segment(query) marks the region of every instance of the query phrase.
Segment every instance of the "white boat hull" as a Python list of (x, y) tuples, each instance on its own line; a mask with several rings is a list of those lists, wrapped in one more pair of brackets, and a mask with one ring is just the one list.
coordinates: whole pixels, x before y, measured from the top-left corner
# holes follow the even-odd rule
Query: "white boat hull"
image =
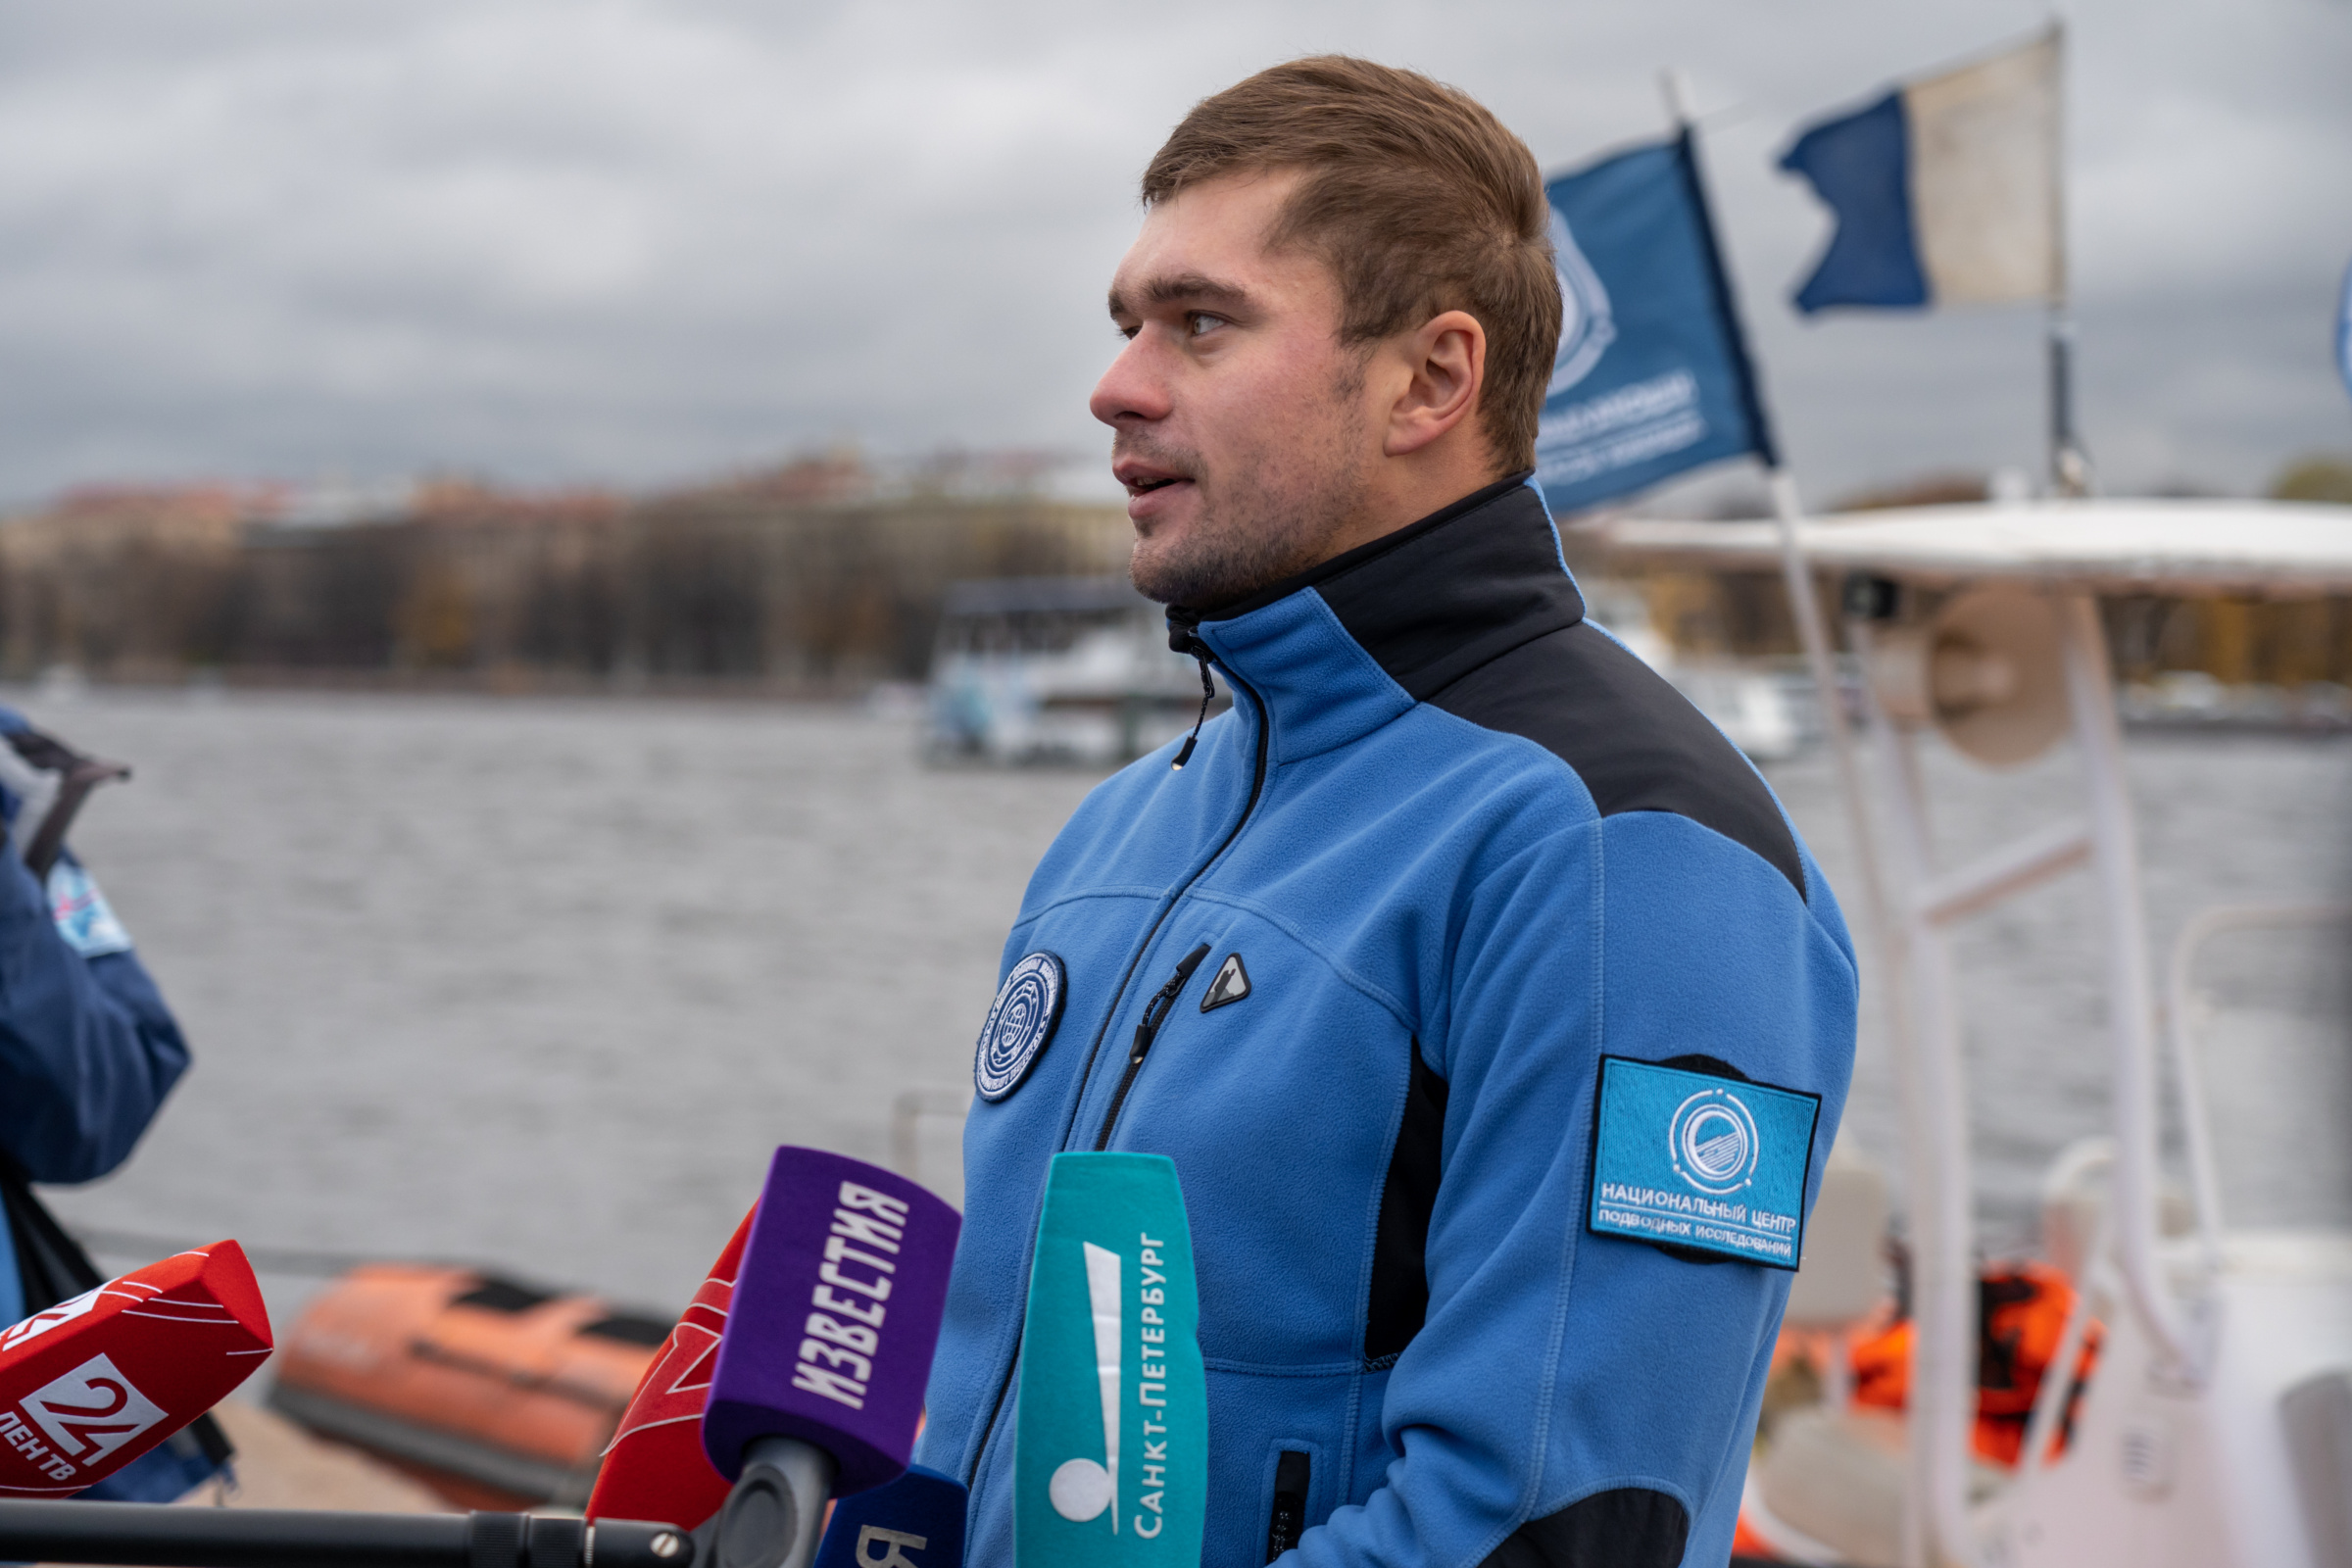
[(2056, 1462), (2027, 1474), (1978, 1512), (1986, 1564), (2030, 1568), (2335, 1568), (2315, 1553), (2280, 1409), (2281, 1396), (2310, 1376), (2352, 1366), (2352, 1235), (2269, 1233), (2230, 1237), (2202, 1332), (2214, 1335), (2212, 1368), (2199, 1388), (2183, 1388), (2157, 1371), (2149, 1343), (2131, 1313), (2111, 1314), (2099, 1366), (2083, 1400), (2075, 1440)]

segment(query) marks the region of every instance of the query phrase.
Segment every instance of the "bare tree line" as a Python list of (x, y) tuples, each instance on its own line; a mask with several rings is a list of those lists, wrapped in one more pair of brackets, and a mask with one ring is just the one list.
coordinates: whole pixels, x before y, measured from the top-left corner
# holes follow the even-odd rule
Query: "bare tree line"
[(42, 513), (0, 522), (0, 672), (19, 679), (64, 663), (105, 680), (172, 680), (208, 670), (242, 679), (361, 678), (528, 686), (738, 683), (822, 688), (923, 675), (947, 585), (958, 579), (1117, 570), (1127, 527), (1116, 508), (1077, 507), (1022, 495), (960, 497), (944, 491), (882, 497), (857, 476), (822, 471), (822, 459), (756, 481), (635, 499), (596, 492), (522, 497), (461, 484), (428, 487), (398, 513), (325, 527), (291, 521), (253, 495), (219, 489), (85, 492)]

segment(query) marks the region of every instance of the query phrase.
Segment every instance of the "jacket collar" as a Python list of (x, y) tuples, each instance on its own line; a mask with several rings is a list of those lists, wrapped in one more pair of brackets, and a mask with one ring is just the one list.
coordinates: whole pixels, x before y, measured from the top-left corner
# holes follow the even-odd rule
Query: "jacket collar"
[(1525, 642), (1581, 621), (1584, 604), (1563, 563), (1555, 530), (1539, 495), (1521, 473), (1482, 489), (1420, 520), (1223, 609), (1200, 616), (1177, 606), (1168, 611), (1172, 646), (1186, 652), (1196, 636), (1219, 664), (1264, 706), (1279, 760), (1294, 760), (1348, 742)]

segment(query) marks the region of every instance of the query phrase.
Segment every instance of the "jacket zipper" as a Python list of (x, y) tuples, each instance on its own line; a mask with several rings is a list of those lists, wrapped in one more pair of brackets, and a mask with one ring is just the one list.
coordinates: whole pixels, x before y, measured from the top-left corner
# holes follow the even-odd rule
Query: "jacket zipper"
[(1265, 1563), (1272, 1564), (1287, 1551), (1298, 1545), (1303, 1531), (1303, 1520), (1311, 1483), (1311, 1455), (1303, 1450), (1288, 1449), (1279, 1452), (1268, 1530)]
[[(1264, 704), (1253, 687), (1227, 668), (1227, 679), (1239, 690), (1248, 693), (1259, 715), (1251, 787), (1240, 816), (1224, 840), (1177, 891), (1148, 930), (1121, 981), (1120, 996), (1158, 931), (1192, 886), (1219, 860), (1246, 826), (1263, 790), (1269, 759), (1269, 722)], [(967, 1487), (976, 1486), (1019, 1360), (1017, 1342), (1015, 1351), (999, 1382), (980, 1446), (975, 1450)], [(1199, 618), (1192, 615), (1181, 620), (1181, 634), (1171, 633), (1170, 649), (1179, 654), (1205, 659), (1206, 647), (1193, 630)], [(1082, 1070), (1079, 1094), (1081, 1098), (1111, 1017), (1117, 1013), (1117, 997), (1090, 1051), (1089, 1060)], [(1171, 623), (1179, 622), (1179, 612), (1169, 611)]]
[(1181, 960), (1169, 981), (1149, 1001), (1137, 1027), (1126, 1067), (1112, 1097), (1094, 1149), (1099, 1152), (1106, 1149), (1122, 1106), (1154, 1040), (1190, 977), (1211, 951), (1206, 943), (1196, 948)]

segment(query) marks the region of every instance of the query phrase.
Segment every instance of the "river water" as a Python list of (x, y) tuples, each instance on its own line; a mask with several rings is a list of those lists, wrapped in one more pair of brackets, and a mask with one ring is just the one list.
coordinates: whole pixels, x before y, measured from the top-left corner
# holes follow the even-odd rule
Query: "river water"
[[(475, 1260), (659, 1308), (682, 1303), (756, 1190), (772, 1145), (803, 1142), (887, 1162), (895, 1097), (932, 1086), (951, 1103), (968, 1092), (971, 1041), (990, 999), (1001, 941), (1032, 863), (1095, 779), (1084, 772), (934, 769), (918, 762), (911, 721), (853, 709), (680, 702), (102, 691), (0, 694), (76, 745), (135, 764), (138, 777), (92, 803), (74, 836), (189, 1030), (198, 1061), (132, 1160), (110, 1180), (53, 1197), (80, 1227), (188, 1243), (234, 1234), (251, 1248)], [(1982, 1207), (1996, 1250), (2031, 1245), (2035, 1182), (2054, 1151), (2101, 1122), (2106, 1075), (2092, 906), (2079, 875), (1979, 922), (1962, 941)], [(2352, 742), (2288, 738), (2135, 735), (2131, 747), (2157, 950), (2194, 909), (2224, 899), (2343, 897), (2352, 886)], [(1991, 782), (1932, 752), (1939, 829), (1956, 854), (2067, 808), (2068, 757)], [(2265, 940), (2247, 956), (2306, 1013), (2340, 1019), (2341, 946)], [(1836, 882), (1848, 848), (1826, 759), (1808, 756), (1769, 771)], [(1865, 1151), (1900, 1169), (1891, 1074), (1868, 1018), (1850, 1126)], [(922, 1125), (922, 1175), (957, 1193), (952, 1121)], [(318, 1283), (315, 1270), (269, 1268), (264, 1279), (282, 1326)], [(2347, 1108), (2340, 1051), (2315, 1066), (2326, 1079), (2328, 1116)], [(142, 1262), (136, 1240), (108, 1243), (103, 1262)]]

